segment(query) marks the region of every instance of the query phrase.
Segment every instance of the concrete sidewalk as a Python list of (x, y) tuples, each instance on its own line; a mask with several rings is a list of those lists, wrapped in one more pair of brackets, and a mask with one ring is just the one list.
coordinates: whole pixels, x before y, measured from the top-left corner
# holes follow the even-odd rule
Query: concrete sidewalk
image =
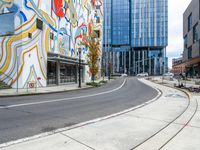
[[(41, 87), (37, 88), (27, 89), (19, 89), (17, 93), (17, 89), (4, 89), (0, 90), (0, 97), (4, 97), (19, 96), (32, 95), (43, 94), (54, 93), (70, 91), (80, 90), (83, 89), (91, 88), (93, 87), (85, 84), (87, 83), (82, 83), (82, 87), (80, 88), (79, 89), (78, 84), (72, 83), (73, 84), (68, 84), (56, 86)], [(102, 78), (97, 80), (94, 82), (99, 82), (104, 79)], [(105, 81), (108, 81), (107, 77), (106, 79), (105, 77)]]
[[(164, 145), (163, 149), (174, 150), (199, 150), (200, 144), (199, 140), (200, 138), (200, 122), (199, 118), (200, 114), (200, 110), (197, 105), (200, 101), (200, 97), (191, 97), (189, 101), (188, 95), (178, 90), (160, 85), (141, 79), (141, 81), (148, 85), (158, 89), (162, 91), (162, 95), (158, 95), (158, 97), (144, 104), (107, 117), (97, 119), (77, 125), (52, 132), (43, 134), (13, 142), (0, 145), (3, 150), (42, 150), (46, 149), (51, 150), (92, 150), (128, 150), (132, 149), (151, 150), (156, 150)], [(182, 129), (180, 133), (180, 129)]]
[(159, 83), (163, 83), (162, 82), (171, 86), (174, 86), (174, 84), (179, 85), (177, 84), (181, 83), (185, 86), (186, 84), (186, 87), (200, 87), (200, 85), (196, 84), (196, 82), (200, 82), (200, 80), (198, 79), (194, 79), (192, 80), (191, 78), (191, 81), (183, 80), (179, 80), (179, 81), (176, 79), (174, 77), (172, 81), (170, 78), (164, 77), (165, 78), (159, 77), (152, 77), (153, 82), (154, 81), (158, 81)]

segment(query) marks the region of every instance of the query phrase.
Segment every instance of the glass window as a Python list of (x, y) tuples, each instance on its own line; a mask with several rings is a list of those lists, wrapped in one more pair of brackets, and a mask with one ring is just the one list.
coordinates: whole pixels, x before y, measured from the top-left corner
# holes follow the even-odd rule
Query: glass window
[(188, 41), (187, 34), (184, 38), (184, 47), (187, 48), (187, 45)]
[(198, 29), (197, 28), (198, 24), (196, 24), (193, 28), (193, 43), (199, 42), (198, 41)]
[(14, 17), (15, 13), (2, 13), (4, 14), (0, 14), (0, 36), (6, 36), (13, 35), (14, 33)]
[(190, 14), (188, 18), (188, 31), (190, 31), (192, 27), (192, 14)]
[(192, 47), (191, 45), (188, 49), (188, 59), (192, 58)]

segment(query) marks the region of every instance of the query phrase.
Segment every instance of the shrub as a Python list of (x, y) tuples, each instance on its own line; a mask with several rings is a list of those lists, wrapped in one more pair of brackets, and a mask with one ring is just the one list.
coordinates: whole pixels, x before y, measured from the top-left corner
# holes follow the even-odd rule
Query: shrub
[(89, 82), (85, 84), (87, 85), (95, 87), (99, 87), (101, 85), (99, 83), (93, 82)]

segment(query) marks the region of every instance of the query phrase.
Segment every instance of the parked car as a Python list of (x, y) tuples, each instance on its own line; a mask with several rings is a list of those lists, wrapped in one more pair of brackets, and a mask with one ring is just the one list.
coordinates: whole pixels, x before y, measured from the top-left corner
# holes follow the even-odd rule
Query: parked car
[(166, 73), (164, 74), (163, 75), (163, 76), (168, 77), (174, 77), (174, 74), (172, 73)]
[(125, 74), (121, 74), (122, 77), (127, 77), (128, 75), (124, 73)]
[(140, 73), (136, 75), (138, 76), (136, 77), (145, 77), (149, 76), (148, 73)]

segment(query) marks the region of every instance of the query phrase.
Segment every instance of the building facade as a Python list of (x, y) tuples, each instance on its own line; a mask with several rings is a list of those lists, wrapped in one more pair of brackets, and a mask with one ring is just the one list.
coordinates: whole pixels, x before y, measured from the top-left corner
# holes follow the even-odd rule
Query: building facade
[(104, 31), (103, 46), (105, 63), (104, 64), (105, 68), (112, 68), (113, 73), (128, 73), (133, 75), (144, 72), (147, 72), (151, 75), (158, 75), (162, 74), (167, 68), (166, 47), (168, 44), (168, 0), (148, 0), (150, 1), (142, 0), (104, 0)]
[(91, 30), (96, 30), (99, 34), (99, 40), (101, 40), (102, 30), (102, 17), (103, 5), (101, 0), (50, 0), (46, 1), (42, 0), (1, 0), (0, 3), (0, 73), (0, 79), (14, 88), (25, 88), (29, 86), (29, 83), (33, 83), (37, 84), (37, 87), (43, 87), (52, 84), (73, 83), (77, 82), (78, 73), (79, 57), (81, 54), (81, 71), (82, 81), (90, 81), (91, 73), (86, 60), (88, 49), (83, 44), (85, 36), (89, 36)]
[(195, 76), (200, 76), (200, 0), (192, 0), (185, 12), (184, 11), (183, 18), (183, 29), (184, 45), (183, 60), (186, 66), (186, 73), (187, 75), (192, 77)]
[(173, 72), (175, 76), (179, 76), (181, 74), (185, 74), (186, 70), (185, 69), (185, 65), (183, 61), (183, 57), (179, 57), (181, 58), (176, 58), (172, 60), (172, 74)]

